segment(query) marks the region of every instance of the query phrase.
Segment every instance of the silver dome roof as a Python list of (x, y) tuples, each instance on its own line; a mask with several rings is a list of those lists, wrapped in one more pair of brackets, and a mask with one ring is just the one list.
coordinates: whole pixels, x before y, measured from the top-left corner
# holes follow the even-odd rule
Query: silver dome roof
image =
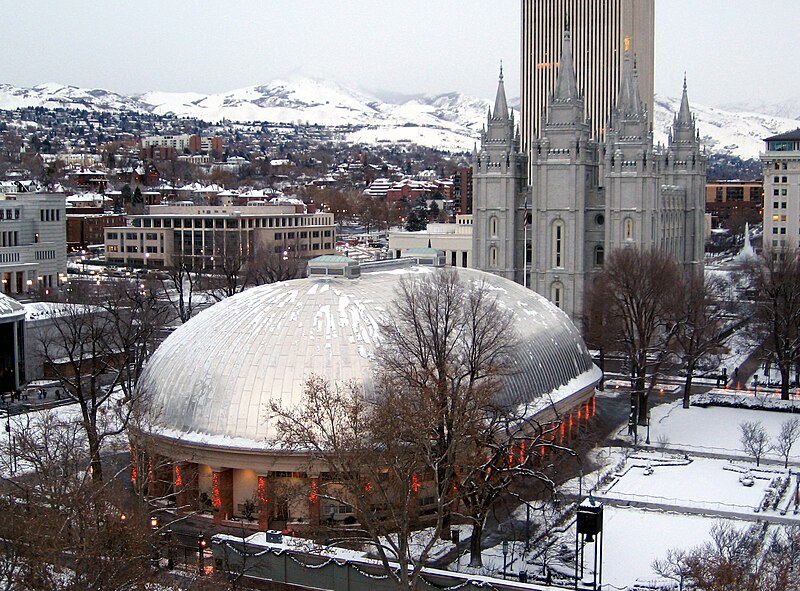
[[(199, 314), (168, 337), (151, 358), (140, 381), (139, 392), (151, 398), (156, 414), (156, 428), (165, 435), (214, 445), (241, 447), (247, 441), (260, 448), (274, 433), (266, 417), (271, 400), (278, 400), (285, 406), (300, 402), (307, 377), (312, 373), (340, 382), (354, 379), (372, 389), (373, 352), (379, 340), (378, 319), (391, 312), (401, 274), (435, 272), (430, 267), (414, 267), (389, 271), (364, 273), (359, 279), (312, 277), (257, 287), (222, 301)], [(457, 269), (463, 281), (483, 281), (497, 293), (500, 303), (515, 312), (521, 345), (517, 355), (517, 371), (506, 379), (504, 402), (514, 404), (541, 401), (580, 382), (582, 387), (600, 378), (584, 342), (567, 315), (534, 292), (508, 280), (475, 270)]]

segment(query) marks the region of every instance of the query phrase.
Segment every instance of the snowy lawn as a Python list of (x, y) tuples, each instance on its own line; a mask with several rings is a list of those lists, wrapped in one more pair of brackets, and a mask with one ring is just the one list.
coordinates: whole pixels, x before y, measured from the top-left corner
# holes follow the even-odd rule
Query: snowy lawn
[[(625, 508), (608, 507), (604, 508), (603, 567), (603, 583), (613, 585), (617, 588), (626, 588), (635, 582), (648, 583), (660, 580), (652, 570), (652, 560), (664, 558), (670, 548), (688, 549), (708, 541), (711, 528), (724, 520), (669, 512), (653, 511)], [(738, 521), (726, 520), (735, 527), (747, 527), (749, 524)]]
[[(661, 445), (665, 447), (739, 456), (745, 458), (747, 457), (741, 446), (739, 424), (745, 421), (759, 422), (763, 425), (771, 441), (779, 434), (782, 423), (797, 415), (779, 412), (715, 407), (683, 409), (679, 401), (672, 404), (655, 407), (652, 411), (651, 420), (650, 438), (653, 445)], [(800, 461), (800, 442), (792, 450), (789, 461), (796, 462)], [(766, 457), (777, 460), (781, 459), (776, 453), (769, 453)]]
[(601, 490), (598, 496), (613, 499), (656, 503), (667, 507), (702, 509), (751, 513), (760, 506), (771, 481), (776, 477), (787, 474), (784, 470), (770, 469), (762, 471), (753, 470), (754, 484), (748, 487), (741, 484), (739, 480), (749, 466), (743, 467), (721, 460), (694, 458), (687, 462), (680, 458), (655, 453), (636, 455), (630, 459), (623, 474)]

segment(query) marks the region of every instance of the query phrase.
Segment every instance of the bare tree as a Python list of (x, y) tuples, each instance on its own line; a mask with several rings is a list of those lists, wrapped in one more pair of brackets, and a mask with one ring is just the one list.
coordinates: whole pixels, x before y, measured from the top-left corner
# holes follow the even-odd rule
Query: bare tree
[[(599, 368), (605, 373), (605, 362), (606, 354), (613, 350), (615, 344), (619, 343), (620, 337), (618, 333), (619, 325), (612, 314), (607, 302), (608, 287), (606, 283), (607, 279), (605, 275), (601, 274), (595, 277), (587, 289), (584, 301), (584, 313), (582, 325), (584, 339), (589, 349), (597, 349), (599, 356)], [(603, 381), (601, 380), (598, 388), (603, 391)]]
[(797, 250), (785, 249), (779, 251), (765, 250), (751, 269), (753, 284), (758, 294), (756, 305), (756, 316), (763, 330), (764, 344), (764, 352), (776, 362), (781, 375), (781, 399), (789, 400), (790, 373), (792, 366), (800, 356), (800, 263)]
[[(155, 348), (157, 336), (167, 319), (166, 307), (159, 301), (155, 286), (128, 281), (97, 285), (98, 292), (93, 285), (72, 289), (68, 300), (60, 305), (51, 307), (47, 317), (51, 326), (40, 334), (39, 343), (44, 359), (45, 370), (60, 382), (66, 396), (78, 404), (88, 443), (91, 475), (98, 483), (103, 480), (101, 448), (105, 440), (123, 432), (130, 415), (132, 393), (146, 361)], [(109, 404), (118, 388), (122, 391), (121, 404)]]
[(202, 269), (196, 269), (191, 257), (175, 255), (172, 266), (158, 271), (163, 291), (181, 322), (185, 323), (192, 317), (195, 311), (196, 303), (195, 295), (200, 289), (203, 278)]
[(137, 506), (125, 503), (125, 492), (109, 482), (100, 486), (85, 473), (85, 457), (89, 450), (85, 434), (79, 424), (61, 418), (51, 410), (17, 417), (13, 422), (16, 461), (25, 466), (25, 474), (5, 480), (0, 501), (4, 517), (0, 522), (0, 539), (5, 540), (6, 550), (13, 548), (16, 569), (0, 574), (0, 580), (8, 588), (29, 591), (70, 591), (74, 589), (101, 589), (111, 591), (142, 589), (152, 577), (150, 566), (152, 535)]
[[(310, 466), (321, 473), (313, 493), (317, 499), (352, 506), (356, 520), (361, 525), (360, 536), (349, 540), (366, 542), (374, 548), (387, 574), (394, 579), (399, 589), (414, 589), (422, 568), (436, 540), (435, 535), (416, 548), (411, 545), (412, 534), (418, 524), (419, 484), (427, 469), (423, 451), (405, 444), (414, 422), (409, 420), (412, 413), (409, 405), (397, 406), (394, 413), (381, 413), (373, 403), (369, 402), (357, 384), (332, 385), (322, 378), (312, 375), (307, 381), (301, 405), (288, 409), (275, 402), (271, 408), (279, 440), (289, 448), (308, 453)], [(440, 516), (433, 530), (440, 528)]]
[(800, 438), (800, 419), (793, 417), (782, 423), (780, 431), (775, 441), (772, 445), (772, 449), (781, 455), (785, 461), (785, 468), (788, 468), (788, 464), (791, 451), (794, 445)]
[(800, 558), (800, 530), (796, 526), (777, 529), (770, 535), (765, 535), (765, 530), (760, 524), (745, 528), (738, 528), (729, 524), (718, 524), (712, 527), (709, 541), (697, 547), (684, 550), (670, 550), (666, 559), (654, 561), (653, 568), (658, 574), (679, 583), (683, 588), (701, 591), (792, 591), (800, 590), (800, 579), (797, 575), (797, 565)]
[[(503, 386), (502, 375), (510, 370), (513, 351), (518, 341), (513, 325), (513, 313), (499, 306), (496, 298), (485, 285), (467, 285), (460, 280), (456, 271), (448, 268), (429, 275), (402, 279), (392, 317), (381, 324), (382, 345), (378, 351), (379, 383), (393, 392), (403, 392), (409, 403), (420, 410), (414, 444), (428, 447), (442, 505), (446, 508), (454, 485), (453, 478), (462, 453), (469, 448), (466, 443), (484, 428), (487, 416)], [(449, 510), (444, 516), (442, 534), (449, 537)]]
[(761, 423), (757, 421), (745, 421), (739, 424), (740, 430), (740, 440), (743, 450), (754, 458), (758, 467), (760, 464), (760, 460), (769, 449), (770, 447), (766, 431)]
[(680, 316), (675, 337), (686, 373), (683, 400), (683, 408), (689, 408), (692, 384), (694, 373), (703, 363), (719, 353), (733, 331), (726, 330), (731, 313), (722, 305), (720, 295), (722, 288), (719, 282), (712, 278), (707, 278), (700, 274), (693, 274), (686, 279), (681, 290), (683, 296), (681, 300)]
[(249, 265), (249, 275), (254, 285), (263, 285), (302, 277), (306, 269), (306, 261), (297, 256), (296, 252), (279, 253), (267, 252), (265, 248), (257, 248), (256, 253)]
[[(551, 431), (533, 422), (523, 408), (515, 412), (498, 407), (498, 400), (517, 340), (511, 312), (500, 307), (492, 291), (480, 284), (466, 285), (452, 268), (401, 280), (392, 318), (382, 322), (374, 391), (368, 400), (356, 385), (332, 387), (318, 378), (307, 383), (305, 402), (294, 411), (273, 404), (272, 412), (278, 419), (279, 439), (293, 449), (313, 450), (315, 459), (328, 467), (328, 476), (319, 483), (316, 495), (354, 505), (359, 523), (382, 561), (398, 561), (397, 581), (401, 588), (412, 589), (437, 537), (449, 537), (449, 524), (456, 505), (462, 500), (473, 526), (474, 544), (478, 549), (487, 512), (518, 475), (538, 476), (529, 447)], [(424, 523), (431, 535), (412, 544), (412, 533)], [(430, 515), (421, 520), (422, 509)]]
[[(529, 486), (531, 478), (543, 483), (551, 495), (555, 490), (555, 483), (545, 472), (539, 461), (544, 449), (561, 448), (553, 443), (555, 433), (560, 425), (559, 421), (540, 423), (531, 417), (531, 412), (525, 407), (511, 409), (495, 405), (487, 407), (488, 412), (483, 421), (476, 425), (477, 429), (470, 441), (462, 442), (467, 446), (466, 453), (461, 454), (456, 475), (457, 498), (464, 507), (464, 514), (472, 525), (470, 541), (470, 567), (481, 567), (483, 530), (488, 517), (502, 496), (508, 493), (513, 483), (526, 479)], [(566, 450), (573, 455), (572, 450)]]
[(214, 233), (213, 262), (211, 271), (207, 278), (208, 286), (210, 295), (218, 301), (241, 292), (252, 282), (249, 272), (253, 257), (253, 245), (245, 238), (247, 234), (238, 230), (234, 231), (223, 230)]
[(652, 568), (658, 575), (666, 579), (674, 581), (679, 584), (679, 591), (683, 591), (685, 582), (692, 572), (687, 561), (687, 554), (686, 550), (671, 548), (664, 559), (657, 559), (653, 561)]
[(633, 384), (631, 422), (631, 430), (635, 430), (636, 424), (645, 425), (648, 419), (649, 396), (655, 387), (661, 366), (670, 354), (670, 348), (678, 327), (678, 311), (679, 271), (673, 260), (666, 254), (658, 250), (641, 251), (634, 249), (618, 249), (609, 256), (601, 274), (605, 300), (609, 308), (611, 322), (619, 326), (619, 339), (617, 345), (627, 356), (630, 363)]

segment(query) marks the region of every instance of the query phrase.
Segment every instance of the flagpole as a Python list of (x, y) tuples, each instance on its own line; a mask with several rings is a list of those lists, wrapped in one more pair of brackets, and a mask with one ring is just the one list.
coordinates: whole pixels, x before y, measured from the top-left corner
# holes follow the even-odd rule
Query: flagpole
[(524, 227), (524, 242), (523, 246), (524, 250), (524, 256), (523, 279), (523, 283), (524, 287), (528, 288), (527, 260), (528, 233), (527, 222)]
[(524, 204), (523, 215), (524, 217), (523, 222), (524, 232), (523, 255), (523, 285), (526, 289), (528, 287), (527, 260), (528, 232), (528, 207), (527, 196)]

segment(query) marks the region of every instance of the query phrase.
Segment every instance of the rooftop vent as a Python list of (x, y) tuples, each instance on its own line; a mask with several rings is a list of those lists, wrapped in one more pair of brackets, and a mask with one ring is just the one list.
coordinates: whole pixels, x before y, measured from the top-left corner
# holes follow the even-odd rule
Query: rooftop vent
[(308, 264), (308, 276), (337, 276), (352, 279), (360, 277), (361, 273), (361, 269), (358, 262), (348, 257), (333, 255), (324, 255), (311, 260)]
[(431, 248), (410, 248), (402, 251), (400, 259), (410, 259), (415, 261), (419, 265), (442, 267), (446, 265), (446, 256), (444, 251)]

